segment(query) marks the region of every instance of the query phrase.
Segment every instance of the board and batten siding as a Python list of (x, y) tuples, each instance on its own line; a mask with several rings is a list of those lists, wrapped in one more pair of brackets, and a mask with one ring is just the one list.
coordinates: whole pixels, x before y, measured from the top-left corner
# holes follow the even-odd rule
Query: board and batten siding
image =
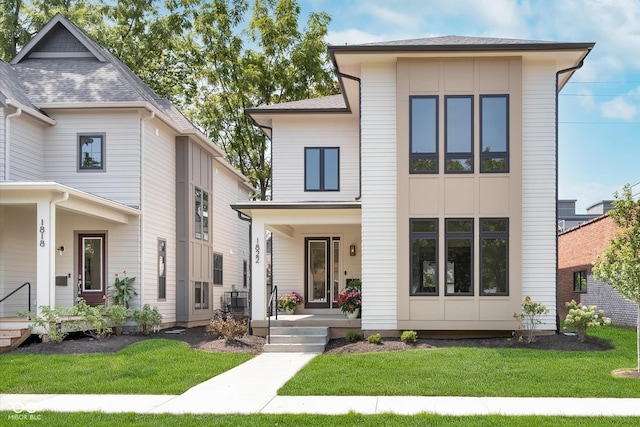
[[(344, 114), (318, 115), (310, 116), (304, 115), (276, 116), (273, 120), (272, 152), (273, 194), (273, 201), (353, 201), (359, 194), (359, 182), (358, 123), (356, 114)], [(304, 187), (305, 169), (305, 147), (340, 147), (339, 191), (305, 191)]]
[(0, 108), (0, 182), (5, 180), (5, 165), (6, 161), (5, 154), (5, 148), (6, 144), (5, 137), (6, 139), (5, 125), (6, 119), (5, 108)]
[(44, 151), (43, 144), (45, 132), (44, 125), (29, 116), (23, 115), (11, 119), (10, 128), (10, 134), (9, 177), (8, 181), (42, 181), (44, 177)]
[(363, 298), (362, 328), (366, 330), (397, 329), (397, 250), (397, 224), (396, 191), (397, 174), (396, 159), (396, 63), (365, 63), (362, 67), (362, 99), (361, 103), (362, 153), (362, 273)]
[(555, 63), (531, 62), (524, 61), (523, 65), (522, 154), (522, 298), (529, 296), (535, 301), (542, 303), (550, 310), (543, 320), (540, 330), (555, 330), (556, 302), (556, 164), (555, 129)]
[[(51, 117), (57, 121), (57, 125), (47, 130), (47, 139), (44, 149), (46, 158), (45, 167), (45, 180), (53, 181), (130, 206), (138, 207), (140, 202), (140, 117), (138, 112), (132, 109), (115, 111), (101, 110), (50, 111)], [(105, 156), (106, 171), (78, 172), (78, 133), (106, 133)]]
[[(175, 133), (158, 119), (143, 121), (142, 171), (142, 207), (143, 261), (142, 290), (141, 295), (143, 304), (147, 303), (158, 308), (162, 314), (164, 323), (172, 323), (176, 321), (176, 197), (174, 189), (176, 188)], [(166, 298), (161, 300), (158, 297), (159, 274), (158, 239), (166, 240)]]

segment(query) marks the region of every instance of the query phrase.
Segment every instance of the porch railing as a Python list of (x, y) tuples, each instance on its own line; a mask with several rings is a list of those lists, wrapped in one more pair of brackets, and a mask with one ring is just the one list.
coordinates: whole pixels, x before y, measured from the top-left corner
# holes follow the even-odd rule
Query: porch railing
[[(271, 336), (270, 329), (271, 325), (270, 323), (274, 310), (274, 305), (277, 304), (278, 297), (277, 295), (278, 293), (277, 286), (274, 285), (272, 290), (270, 296), (267, 307), (267, 319), (268, 323), (267, 328), (268, 328), (267, 335), (267, 343), (270, 344), (270, 334)], [(277, 305), (275, 311), (276, 321), (278, 317), (277, 310)]]
[(1, 299), (0, 298), (0, 303), (2, 303), (3, 302), (16, 293), (24, 287), (27, 286), (28, 291), (28, 295), (27, 297), (28, 299), (27, 304), (29, 313), (31, 310), (31, 285), (29, 282), (25, 282), (17, 288), (7, 295)]

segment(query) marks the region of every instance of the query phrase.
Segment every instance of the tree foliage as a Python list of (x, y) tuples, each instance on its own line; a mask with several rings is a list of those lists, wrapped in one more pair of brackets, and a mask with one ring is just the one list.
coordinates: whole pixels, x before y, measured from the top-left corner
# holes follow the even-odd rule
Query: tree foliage
[(615, 199), (613, 203), (614, 209), (609, 212), (609, 216), (613, 219), (618, 228), (609, 245), (594, 263), (593, 270), (594, 276), (599, 280), (607, 282), (625, 298), (635, 303), (638, 308), (637, 330), (638, 348), (638, 369), (640, 373), (640, 200), (636, 201), (632, 198), (631, 186), (627, 184), (623, 189), (621, 196), (617, 191), (614, 195)]

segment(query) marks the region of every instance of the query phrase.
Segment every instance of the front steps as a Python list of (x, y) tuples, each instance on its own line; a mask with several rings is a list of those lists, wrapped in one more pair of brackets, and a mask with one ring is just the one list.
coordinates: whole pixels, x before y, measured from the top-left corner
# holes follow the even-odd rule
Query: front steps
[(25, 341), (31, 335), (31, 331), (27, 328), (19, 329), (14, 329), (4, 328), (0, 330), (0, 354), (8, 352), (13, 350)]
[(319, 353), (324, 352), (326, 344), (329, 342), (330, 336), (329, 327), (313, 326), (314, 327), (288, 326), (272, 326), (270, 336), (267, 337), (267, 342), (264, 346), (263, 352), (296, 352)]

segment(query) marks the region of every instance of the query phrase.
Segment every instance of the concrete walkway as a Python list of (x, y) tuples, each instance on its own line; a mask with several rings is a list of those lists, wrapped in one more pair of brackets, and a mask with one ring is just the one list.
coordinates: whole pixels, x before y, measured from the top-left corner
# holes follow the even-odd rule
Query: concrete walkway
[(433, 397), (411, 396), (276, 396), (277, 390), (316, 355), (308, 353), (264, 353), (236, 367), (192, 388), (181, 395), (62, 395), (26, 394), (12, 395), (0, 394), (0, 410), (33, 413), (44, 411), (76, 412), (97, 411), (108, 413), (132, 412), (139, 413), (210, 413), (214, 414), (231, 413), (249, 414), (254, 413), (293, 413), (344, 414), (350, 412), (366, 414), (394, 413), (408, 415), (424, 412), (446, 415), (484, 415), (491, 414), (514, 415), (615, 416), (640, 416), (640, 398), (527, 398), (505, 397)]

